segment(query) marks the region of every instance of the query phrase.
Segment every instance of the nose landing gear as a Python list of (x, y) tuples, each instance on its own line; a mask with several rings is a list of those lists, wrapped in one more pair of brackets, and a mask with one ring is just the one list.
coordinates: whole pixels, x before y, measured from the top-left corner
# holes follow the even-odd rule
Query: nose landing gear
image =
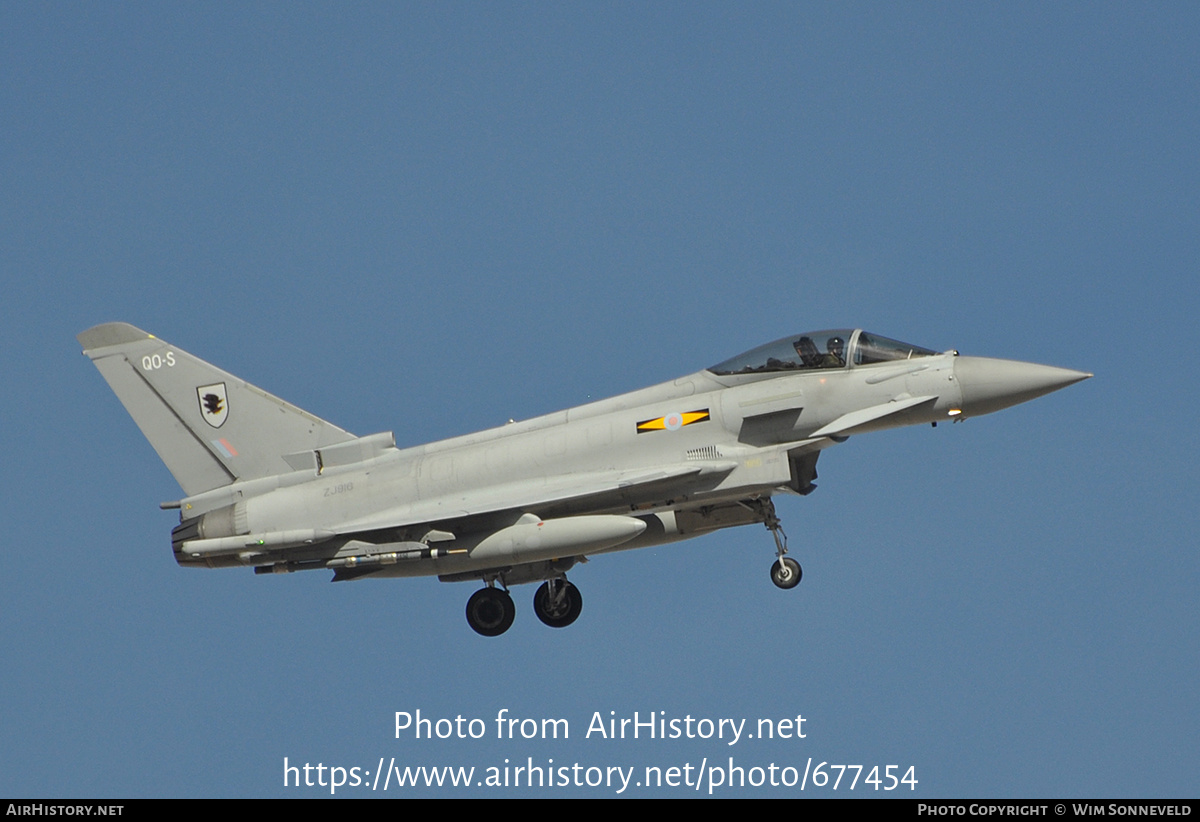
[(771, 533), (776, 544), (776, 559), (771, 569), (771, 581), (781, 589), (790, 589), (796, 587), (802, 579), (802, 568), (797, 561), (787, 556), (787, 538), (782, 528), (772, 500), (768, 498), (751, 501), (751, 506), (758, 514), (765, 526)]

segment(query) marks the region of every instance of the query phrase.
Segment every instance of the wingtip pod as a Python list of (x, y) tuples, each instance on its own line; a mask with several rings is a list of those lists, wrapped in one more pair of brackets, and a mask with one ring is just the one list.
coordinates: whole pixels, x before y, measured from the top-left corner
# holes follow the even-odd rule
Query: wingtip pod
[(151, 334), (128, 323), (120, 322), (111, 322), (94, 326), (78, 334), (77, 339), (85, 354), (93, 350), (131, 343), (154, 338)]

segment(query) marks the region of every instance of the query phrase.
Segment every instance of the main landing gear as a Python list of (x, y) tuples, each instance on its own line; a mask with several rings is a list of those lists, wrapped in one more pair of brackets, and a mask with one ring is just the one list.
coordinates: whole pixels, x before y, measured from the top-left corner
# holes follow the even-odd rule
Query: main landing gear
[(466, 617), (471, 628), (483, 636), (497, 636), (510, 629), (515, 617), (515, 605), (507, 591), (490, 586), (481, 589), (471, 596), (466, 606)]
[(771, 580), (779, 589), (790, 589), (796, 587), (802, 579), (802, 568), (797, 561), (787, 556), (787, 537), (776, 514), (773, 501), (769, 499), (753, 501), (752, 505), (773, 537), (777, 547), (776, 560), (771, 568)]
[[(466, 617), (471, 628), (481, 635), (490, 637), (502, 634), (510, 628), (515, 618), (515, 606), (508, 591), (494, 586), (494, 580), (490, 580), (488, 586), (476, 591), (467, 602)], [(546, 581), (538, 589), (534, 597), (534, 610), (539, 620), (548, 626), (558, 628), (565, 627), (575, 622), (582, 610), (582, 596), (577, 587), (561, 576)]]
[(534, 598), (534, 608), (538, 619), (548, 626), (558, 628), (565, 627), (573, 623), (581, 613), (583, 602), (579, 589), (564, 578), (547, 580), (538, 589)]

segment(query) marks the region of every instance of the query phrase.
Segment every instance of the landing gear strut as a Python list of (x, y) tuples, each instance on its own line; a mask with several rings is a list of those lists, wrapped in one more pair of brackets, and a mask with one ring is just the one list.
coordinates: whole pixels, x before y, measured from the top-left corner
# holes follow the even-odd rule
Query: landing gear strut
[(513, 623), (515, 616), (515, 606), (510, 596), (506, 591), (489, 586), (481, 589), (471, 596), (466, 607), (466, 617), (471, 628), (483, 636), (497, 636), (505, 632)]
[(781, 589), (792, 589), (802, 580), (802, 569), (797, 561), (787, 556), (787, 537), (776, 514), (773, 501), (769, 499), (755, 500), (753, 506), (772, 535), (776, 544), (776, 560), (771, 569), (771, 581)]
[(580, 615), (582, 608), (582, 597), (577, 587), (564, 578), (549, 579), (539, 587), (534, 598), (534, 609), (539, 620), (550, 627), (561, 628), (572, 624)]

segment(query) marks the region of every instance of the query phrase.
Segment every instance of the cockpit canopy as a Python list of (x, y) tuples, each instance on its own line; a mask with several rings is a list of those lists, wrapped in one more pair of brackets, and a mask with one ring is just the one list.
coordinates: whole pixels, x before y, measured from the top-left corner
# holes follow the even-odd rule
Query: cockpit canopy
[(937, 355), (937, 352), (859, 330), (851, 329), (837, 329), (811, 332), (786, 337), (756, 348), (707, 369), (716, 375), (726, 375), (840, 368)]

